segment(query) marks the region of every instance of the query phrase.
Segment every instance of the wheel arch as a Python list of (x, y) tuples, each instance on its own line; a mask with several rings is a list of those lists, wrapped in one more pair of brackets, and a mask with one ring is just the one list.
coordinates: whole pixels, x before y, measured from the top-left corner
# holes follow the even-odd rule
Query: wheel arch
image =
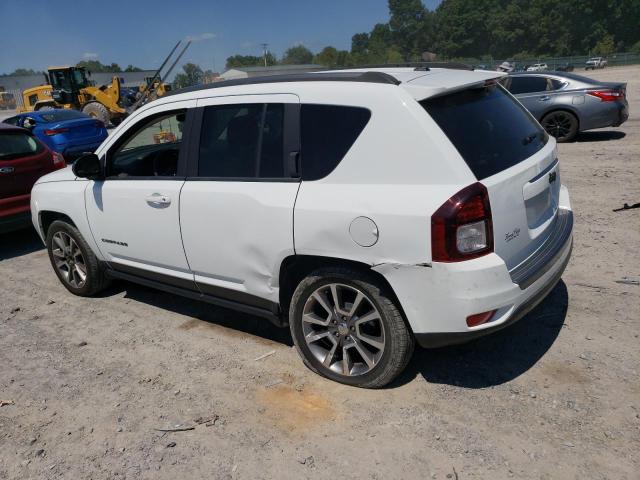
[[(294, 292), (300, 281), (313, 271), (321, 268), (342, 267), (348, 267), (360, 272), (381, 282), (385, 287), (391, 296), (397, 307), (402, 313), (406, 321), (406, 316), (400, 302), (391, 285), (385, 277), (379, 272), (372, 269), (372, 265), (366, 263), (344, 258), (309, 255), (291, 255), (284, 258), (280, 265), (279, 274), (279, 301), (281, 310), (286, 317), (288, 313), (290, 302)], [(407, 321), (408, 328), (411, 328)]]
[(48, 230), (53, 222), (59, 220), (64, 221), (68, 223), (77, 228), (76, 224), (73, 221), (69, 216), (65, 214), (60, 212), (47, 210), (39, 211), (38, 220), (40, 229), (43, 239), (46, 239)]

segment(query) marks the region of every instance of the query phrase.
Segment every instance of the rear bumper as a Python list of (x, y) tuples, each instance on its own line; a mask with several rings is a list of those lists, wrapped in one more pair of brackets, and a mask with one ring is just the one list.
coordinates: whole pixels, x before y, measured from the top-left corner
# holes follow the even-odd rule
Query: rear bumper
[[(557, 228), (545, 243), (520, 265), (510, 271), (502, 259), (495, 253), (469, 261), (456, 263), (435, 263), (430, 266), (408, 265), (380, 265), (373, 268), (386, 278), (397, 296), (418, 343), (422, 346), (431, 348), (460, 343), (488, 334), (506, 327), (521, 318), (547, 296), (559, 280), (569, 261), (573, 242), (573, 215), (570, 209), (565, 207), (559, 211)], [(489, 322), (475, 327), (468, 327), (466, 321), (468, 316), (493, 310), (497, 311)]]
[(515, 309), (507, 319), (500, 324), (491, 326), (480, 330), (463, 332), (437, 333), (415, 334), (416, 341), (422, 348), (435, 348), (464, 343), (494, 333), (507, 327), (515, 323), (522, 318), (544, 300), (558, 283), (569, 261), (572, 248), (572, 239), (569, 243), (569, 251), (565, 256), (561, 265), (553, 275), (543, 286), (542, 288)]

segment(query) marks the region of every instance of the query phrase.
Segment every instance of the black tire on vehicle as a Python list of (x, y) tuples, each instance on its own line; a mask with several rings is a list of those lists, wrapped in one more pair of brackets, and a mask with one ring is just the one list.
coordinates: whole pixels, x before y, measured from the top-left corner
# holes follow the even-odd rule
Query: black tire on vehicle
[(109, 123), (110, 119), (110, 115), (108, 109), (103, 104), (94, 101), (86, 104), (82, 109), (83, 113), (88, 114), (88, 115), (101, 121), (106, 127)]
[(578, 133), (579, 127), (579, 122), (577, 117), (572, 113), (565, 110), (558, 110), (547, 113), (540, 122), (549, 135), (555, 136), (557, 143), (563, 143), (572, 141)]
[[(297, 351), (306, 365), (313, 371), (332, 380), (348, 385), (365, 388), (380, 388), (391, 382), (405, 369), (414, 351), (414, 337), (387, 286), (373, 275), (349, 268), (335, 268), (318, 269), (303, 279), (296, 288), (290, 303), (289, 318), (291, 332)], [(323, 314), (328, 316), (321, 320), (327, 324), (322, 326), (316, 322)], [(342, 316), (348, 309), (350, 314)], [(317, 315), (318, 308), (323, 313)]]
[[(55, 272), (62, 284), (72, 293), (79, 296), (92, 296), (108, 287), (111, 282), (106, 276), (104, 267), (97, 258), (77, 228), (64, 221), (57, 220), (52, 223), (46, 234), (46, 245), (50, 261)], [(84, 270), (84, 280), (83, 282), (81, 274)], [(75, 282), (69, 279), (74, 278)], [(79, 265), (83, 265), (82, 270)]]

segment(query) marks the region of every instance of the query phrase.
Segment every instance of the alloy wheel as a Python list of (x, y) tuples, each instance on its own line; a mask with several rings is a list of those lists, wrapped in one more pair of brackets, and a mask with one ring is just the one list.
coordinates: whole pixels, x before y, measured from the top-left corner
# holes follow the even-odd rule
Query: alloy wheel
[(558, 139), (566, 138), (571, 133), (573, 126), (573, 118), (567, 112), (555, 112), (544, 118), (542, 126), (548, 133)]
[(302, 332), (307, 346), (318, 362), (335, 373), (346, 376), (356, 376), (365, 374), (372, 370), (379, 362), (385, 349), (385, 332), (380, 313), (372, 301), (362, 292), (355, 287), (338, 283), (330, 283), (317, 289), (310, 295), (305, 303), (302, 316)]
[(87, 277), (87, 269), (85, 260), (79, 247), (75, 240), (68, 234), (62, 231), (57, 231), (52, 238), (52, 253), (56, 268), (64, 280), (72, 287), (77, 289), (81, 288), (85, 285)]

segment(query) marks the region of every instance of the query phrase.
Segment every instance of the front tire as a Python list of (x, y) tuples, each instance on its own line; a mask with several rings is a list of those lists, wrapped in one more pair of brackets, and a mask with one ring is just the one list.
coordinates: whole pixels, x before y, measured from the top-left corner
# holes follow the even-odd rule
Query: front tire
[(289, 315), (290, 328), (296, 348), (306, 365), (316, 373), (343, 384), (366, 388), (380, 388), (394, 380), (406, 367), (414, 351), (414, 338), (386, 285), (374, 276), (349, 268), (328, 268), (314, 271), (300, 282), (292, 297)]
[(94, 101), (87, 104), (83, 107), (82, 111), (90, 116), (99, 120), (106, 126), (109, 124), (110, 119), (110, 115), (108, 110), (103, 104)]
[(79, 296), (91, 296), (105, 289), (111, 281), (106, 277), (104, 268), (78, 230), (71, 224), (59, 220), (53, 222), (47, 231), (46, 242), (49, 257), (53, 268), (61, 283), (72, 293)]
[(567, 111), (559, 110), (546, 114), (542, 119), (540, 123), (549, 135), (555, 136), (557, 143), (565, 143), (573, 140), (578, 133), (579, 125), (577, 117), (573, 114)]

